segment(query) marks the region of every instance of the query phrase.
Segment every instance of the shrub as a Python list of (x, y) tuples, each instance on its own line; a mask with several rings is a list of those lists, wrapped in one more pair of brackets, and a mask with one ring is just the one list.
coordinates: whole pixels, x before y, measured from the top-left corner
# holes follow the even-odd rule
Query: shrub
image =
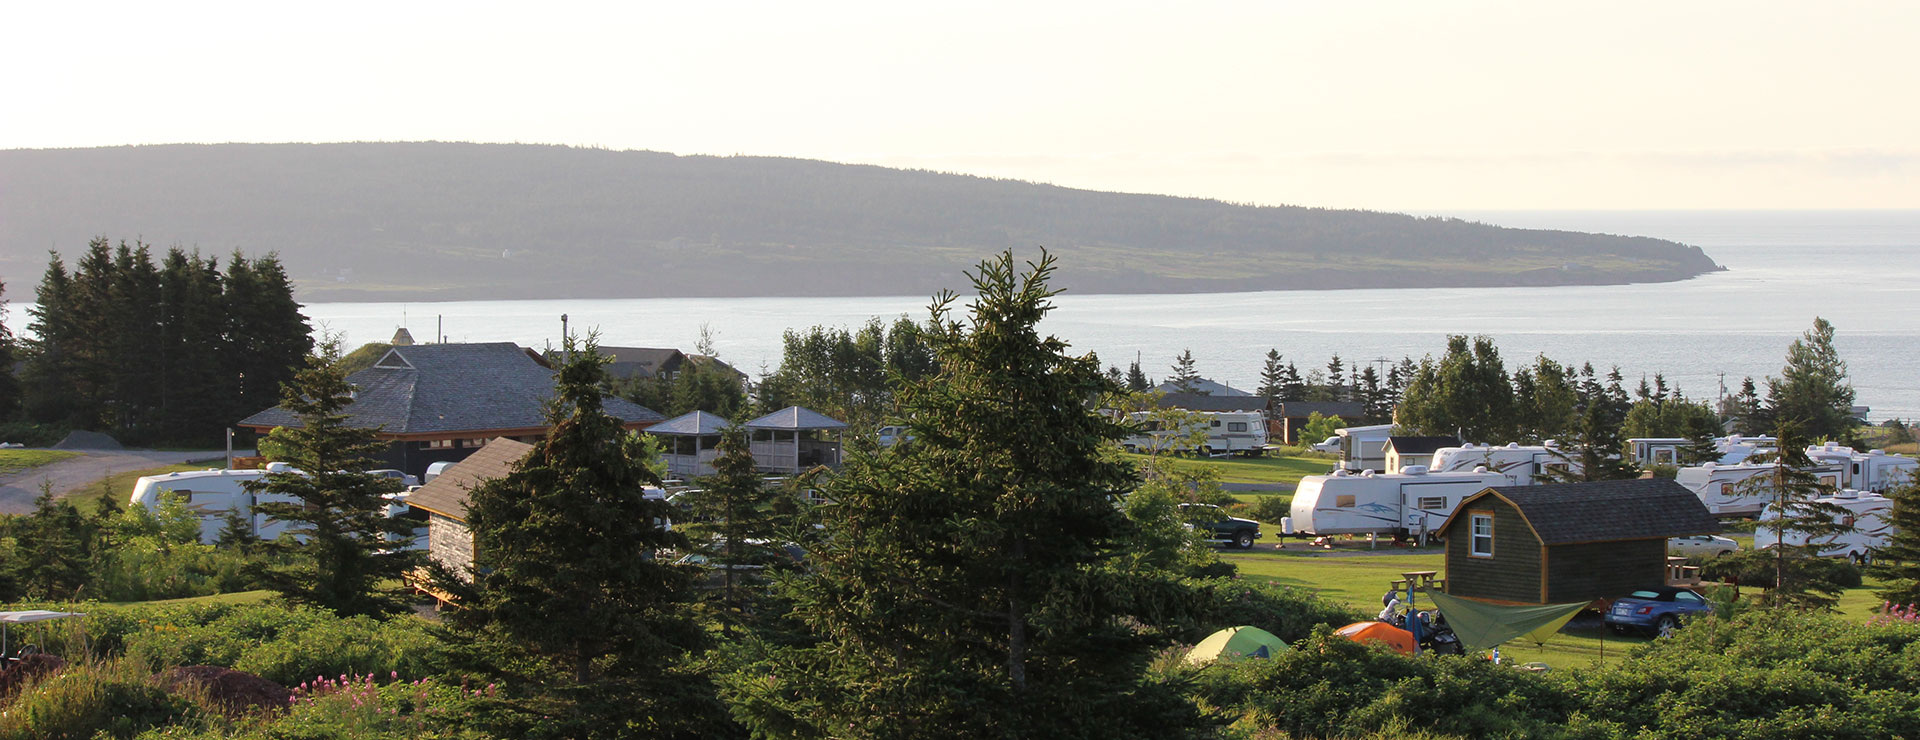
[[(1738, 584), (1742, 586), (1771, 588), (1775, 579), (1777, 563), (1775, 554), (1771, 549), (1763, 550), (1744, 550), (1724, 556), (1710, 558), (1702, 562), (1702, 578)], [(1797, 576), (1836, 591), (1862, 586), (1862, 573), (1858, 566), (1840, 558), (1802, 557), (1789, 559), (1788, 565)]]
[(1249, 517), (1261, 522), (1276, 525), (1280, 523), (1281, 519), (1291, 515), (1291, 497), (1280, 495), (1266, 495), (1258, 498), (1248, 509)]
[(195, 707), (186, 699), (170, 695), (154, 684), (139, 666), (125, 661), (75, 663), (28, 686), (0, 714), (0, 740), (39, 740), (57, 738), (94, 738), (98, 732), (119, 739), (150, 727), (169, 723), (190, 715)]
[(1360, 613), (1322, 597), (1313, 591), (1252, 579), (1206, 579), (1193, 582), (1202, 599), (1199, 622), (1185, 637), (1187, 642), (1196, 642), (1212, 632), (1227, 627), (1242, 625), (1257, 626), (1290, 643), (1306, 637), (1319, 625), (1341, 626), (1365, 618)]

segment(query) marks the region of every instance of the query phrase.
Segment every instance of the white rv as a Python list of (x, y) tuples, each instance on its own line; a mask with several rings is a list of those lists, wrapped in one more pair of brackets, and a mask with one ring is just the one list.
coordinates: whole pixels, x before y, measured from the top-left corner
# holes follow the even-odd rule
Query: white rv
[(1552, 445), (1526, 446), (1511, 443), (1503, 447), (1469, 444), (1457, 447), (1445, 447), (1435, 451), (1429, 471), (1435, 473), (1469, 472), (1480, 468), (1503, 475), (1506, 480), (1501, 485), (1532, 485), (1551, 481), (1546, 478), (1548, 469), (1579, 471), (1582, 467), (1577, 460), (1563, 459), (1555, 454)]
[[(245, 487), (248, 482), (261, 481), (268, 472), (301, 472), (283, 463), (269, 463), (265, 470), (236, 470), (214, 469), (178, 472), (137, 478), (129, 498), (129, 504), (156, 510), (162, 505), (164, 494), (171, 493), (183, 499), (182, 505), (200, 517), (201, 543), (216, 543), (227, 524), (227, 513), (234, 510), (249, 525), (253, 534), (260, 539), (275, 539), (285, 531), (286, 523), (257, 514), (255, 506), (262, 503), (299, 503), (292, 497), (268, 492), (250, 493)], [(413, 518), (404, 493), (387, 494), (386, 516)], [(424, 521), (416, 528), (414, 547), (424, 547), (426, 542)]]
[(1910, 482), (1916, 471), (1920, 471), (1920, 460), (1888, 453), (1877, 449), (1862, 453), (1848, 447), (1829, 442), (1823, 445), (1807, 447), (1806, 454), (1817, 464), (1837, 466), (1841, 469), (1841, 487), (1871, 492), (1885, 492)]
[(1369, 470), (1384, 472), (1386, 461), (1386, 448), (1392, 434), (1392, 424), (1340, 428), (1335, 431), (1340, 440), (1340, 469), (1355, 473)]
[[(1133, 412), (1127, 418), (1141, 430), (1121, 442), (1129, 452), (1155, 449), (1178, 452), (1195, 452), (1207, 456), (1230, 455), (1260, 456), (1264, 454), (1267, 444), (1265, 416), (1259, 412), (1193, 412), (1189, 424), (1180, 429), (1161, 429), (1159, 421), (1153, 418), (1153, 412)], [(1205, 425), (1206, 438), (1197, 451), (1192, 449), (1186, 437), (1197, 430), (1198, 425)]]
[[(1771, 489), (1765, 482), (1749, 483), (1752, 479), (1763, 478), (1772, 471), (1774, 466), (1760, 463), (1727, 465), (1709, 463), (1704, 465), (1679, 469), (1675, 481), (1694, 493), (1713, 515), (1724, 517), (1757, 517), (1771, 499), (1767, 492)], [(1823, 465), (1805, 469), (1818, 477), (1820, 484), (1830, 490), (1840, 490), (1840, 467)]]
[[(1684, 449), (1691, 443), (1687, 438), (1631, 438), (1627, 440), (1629, 457), (1636, 464), (1643, 467), (1655, 465), (1678, 465)], [(1774, 451), (1774, 438), (1768, 436), (1746, 437), (1734, 435), (1715, 438), (1715, 448), (1720, 454), (1716, 462), (1722, 465), (1729, 465), (1741, 463), (1756, 455)]]
[[(1817, 538), (1811, 543), (1819, 546), (1818, 555), (1825, 557), (1845, 556), (1857, 561), (1864, 559), (1876, 549), (1887, 544), (1888, 538), (1896, 531), (1889, 522), (1894, 502), (1880, 495), (1850, 490), (1844, 490), (1833, 496), (1820, 498), (1819, 502), (1832, 504), (1847, 510), (1847, 514), (1840, 518), (1840, 523), (1850, 524), (1856, 528), (1851, 532)], [(1756, 550), (1774, 546), (1781, 539), (1778, 531), (1767, 526), (1767, 522), (1777, 518), (1774, 512), (1768, 511), (1760, 517), (1760, 526), (1755, 530), (1754, 543)], [(1785, 536), (1789, 546), (1809, 545), (1807, 533), (1788, 531)]]
[(1488, 471), (1431, 473), (1418, 466), (1409, 466), (1402, 474), (1351, 473), (1340, 469), (1329, 475), (1305, 476), (1297, 487), (1292, 501), (1290, 524), (1299, 533), (1314, 535), (1374, 533), (1379, 534), (1419, 534), (1437, 529), (1462, 500), (1489, 487), (1509, 484), (1507, 477)]

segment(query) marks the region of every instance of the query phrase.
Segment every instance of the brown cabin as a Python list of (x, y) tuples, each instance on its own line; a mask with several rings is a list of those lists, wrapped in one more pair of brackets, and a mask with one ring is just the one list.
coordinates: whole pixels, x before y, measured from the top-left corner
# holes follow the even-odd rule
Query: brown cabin
[(1494, 603), (1509, 604), (1575, 603), (1617, 597), (1634, 590), (1667, 583), (1667, 540), (1671, 537), (1719, 532), (1721, 528), (1695, 494), (1671, 480), (1655, 478), (1551, 485), (1490, 487), (1463, 500), (1435, 534), (1446, 541), (1446, 594)]

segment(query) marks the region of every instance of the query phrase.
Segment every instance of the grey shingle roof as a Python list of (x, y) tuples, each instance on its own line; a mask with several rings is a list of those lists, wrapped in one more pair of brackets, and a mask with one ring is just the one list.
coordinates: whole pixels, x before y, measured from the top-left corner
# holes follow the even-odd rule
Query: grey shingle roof
[(701, 411), (694, 411), (651, 426), (645, 430), (648, 434), (683, 436), (711, 436), (720, 434), (720, 430), (730, 425), (729, 421), (722, 417)]
[(748, 422), (744, 426), (750, 429), (805, 430), (843, 429), (846, 424), (815, 411), (797, 406), (791, 406)]
[(1442, 447), (1459, 446), (1461, 441), (1453, 437), (1447, 436), (1389, 436), (1388, 446), (1397, 452), (1403, 455), (1411, 454), (1416, 455), (1432, 454)]
[(1364, 405), (1357, 402), (1286, 401), (1279, 404), (1278, 415), (1287, 418), (1307, 418), (1316, 412), (1326, 416), (1337, 416), (1349, 418), (1359, 418), (1365, 415)]
[(1670, 479), (1652, 478), (1581, 483), (1493, 487), (1465, 500), (1441, 528), (1442, 534), (1476, 498), (1495, 494), (1515, 504), (1545, 545), (1661, 538), (1720, 532), (1722, 528), (1694, 493)]
[[(373, 366), (348, 377), (356, 389), (353, 403), (347, 407), (348, 424), (361, 428), (376, 428), (389, 435), (439, 434), (457, 432), (544, 428), (544, 404), (553, 395), (554, 373), (514, 343), (488, 343), (414, 345), (394, 348)], [(605, 398), (606, 412), (629, 423), (660, 421), (663, 415), (618, 397)], [(278, 407), (254, 414), (238, 423), (253, 427), (299, 426), (299, 420), (290, 412)]]
[(689, 357), (675, 348), (618, 347), (601, 346), (596, 349), (601, 355), (611, 358), (608, 368), (609, 373), (615, 377), (631, 377), (650, 378), (663, 371), (670, 372), (677, 370)]
[(533, 449), (532, 445), (503, 438), (495, 438), (468, 457), (450, 466), (438, 476), (408, 496), (408, 504), (462, 521), (466, 519), (467, 496), (470, 490), (486, 481), (504, 477), (510, 473), (513, 465), (523, 458)]
[[(1227, 384), (1204, 378), (1199, 378), (1188, 384), (1197, 393), (1219, 396), (1245, 397), (1254, 395), (1246, 391), (1234, 388)], [(1166, 393), (1179, 393), (1179, 384), (1170, 380), (1163, 382), (1154, 389)]]
[(1256, 396), (1227, 396), (1192, 393), (1164, 393), (1156, 402), (1160, 408), (1175, 408), (1193, 411), (1266, 411), (1268, 407), (1267, 398)]

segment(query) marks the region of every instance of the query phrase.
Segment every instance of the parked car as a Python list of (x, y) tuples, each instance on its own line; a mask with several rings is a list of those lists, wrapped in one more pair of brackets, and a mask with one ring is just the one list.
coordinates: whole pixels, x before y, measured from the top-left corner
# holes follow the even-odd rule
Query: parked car
[(1635, 591), (1613, 601), (1602, 620), (1616, 633), (1624, 634), (1637, 631), (1653, 636), (1669, 636), (1692, 617), (1710, 614), (1713, 610), (1713, 604), (1693, 591), (1680, 587), (1663, 586)]
[(1731, 539), (1713, 535), (1696, 535), (1670, 538), (1667, 545), (1670, 553), (1684, 555), (1717, 556), (1730, 554), (1740, 549), (1739, 543)]
[(1221, 507), (1209, 504), (1190, 504), (1180, 504), (1182, 517), (1189, 528), (1203, 532), (1210, 542), (1227, 543), (1242, 549), (1251, 549), (1260, 535), (1260, 523), (1253, 520), (1229, 516)]

